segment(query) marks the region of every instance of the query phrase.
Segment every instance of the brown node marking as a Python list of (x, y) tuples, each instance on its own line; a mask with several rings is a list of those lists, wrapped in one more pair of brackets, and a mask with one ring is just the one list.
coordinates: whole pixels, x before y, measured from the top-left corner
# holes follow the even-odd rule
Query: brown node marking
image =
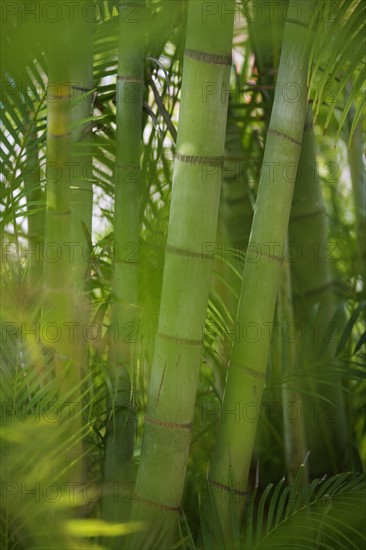
[(231, 65), (232, 61), (231, 55), (221, 55), (195, 50), (189, 49), (185, 49), (184, 54), (185, 55), (197, 61), (214, 64), (221, 65)]
[(72, 89), (84, 92), (89, 92), (94, 89), (92, 88), (94, 87), (88, 88), (74, 85), (73, 87), (72, 85)]
[(50, 132), (48, 132), (48, 136), (54, 139), (58, 139), (67, 137), (71, 136), (71, 132), (67, 132), (62, 134), (54, 134)]
[(175, 507), (155, 502), (140, 496), (138, 493), (133, 494), (137, 499), (151, 507), (156, 508), (161, 510), (170, 511), (176, 513), (180, 513), (181, 509), (181, 507)]
[(72, 98), (70, 94), (66, 95), (61, 95), (49, 95), (47, 98), (48, 102), (53, 101), (51, 102), (62, 101), (71, 101)]
[(218, 487), (222, 489), (227, 492), (237, 494), (242, 496), (246, 496), (247, 492), (248, 491), (241, 491), (237, 489), (230, 488), (230, 487), (222, 483), (212, 480), (208, 480), (208, 484)]
[(51, 214), (55, 216), (63, 216), (70, 215), (71, 213), (71, 211), (55, 211), (50, 209), (49, 211), (48, 209), (48, 214)]
[(73, 186), (69, 188), (74, 191), (78, 191), (93, 192), (91, 188), (80, 187), (76, 186)]
[(117, 77), (117, 81), (123, 81), (135, 83), (144, 83), (144, 79), (130, 75), (118, 75)]
[(188, 430), (192, 430), (193, 428), (193, 424), (191, 423), (181, 423), (162, 421), (145, 415), (145, 421), (151, 424), (157, 425), (163, 427), (171, 429)]
[(206, 164), (208, 165), (222, 167), (224, 163), (224, 156), (198, 156), (188, 155), (177, 153), (176, 152), (175, 159), (181, 162), (185, 162), (191, 164)]
[(290, 220), (291, 222), (301, 220), (307, 218), (315, 217), (317, 215), (321, 214), (325, 212), (325, 207), (323, 206), (311, 212), (307, 213), (300, 214), (295, 216), (291, 216)]
[(270, 129), (269, 128), (268, 133), (276, 136), (291, 142), (299, 146), (300, 147), (302, 146), (301, 142), (300, 142), (289, 136), (288, 135), (278, 131), (276, 130)]
[(316, 295), (329, 288), (333, 286), (333, 281), (329, 281), (329, 282), (322, 285), (318, 287), (307, 290), (300, 292), (294, 292), (293, 295), (296, 299), (296, 297), (305, 296), (311, 296)]
[(196, 346), (201, 346), (202, 344), (202, 340), (197, 340), (191, 339), (181, 338), (171, 335), (166, 334), (161, 332), (157, 332), (157, 336), (165, 340), (176, 342), (182, 344)]
[[(284, 258), (276, 256), (276, 255), (267, 254), (267, 253), (261, 251), (256, 254), (256, 255), (261, 257), (265, 257), (277, 262), (281, 264), (281, 266), (284, 262), (285, 261)], [(251, 253), (248, 249), (247, 252), (249, 258)], [(248, 247), (249, 249), (249, 244)], [(254, 255), (254, 252), (253, 253)]]
[(238, 368), (244, 371), (248, 374), (254, 378), (262, 380), (264, 380), (266, 379), (266, 375), (262, 373), (260, 373), (256, 371), (255, 370), (240, 364), (240, 363), (235, 362), (231, 362), (230, 365), (230, 366)]
[(248, 197), (246, 193), (245, 195), (240, 196), (234, 199), (228, 198), (224, 198), (224, 202), (227, 204), (235, 204), (246, 201)]
[[(186, 250), (181, 248), (170, 245), (166, 245), (165, 250), (171, 254), (181, 256), (202, 258), (202, 252), (198, 252)], [(213, 255), (206, 254), (207, 258), (213, 259)]]

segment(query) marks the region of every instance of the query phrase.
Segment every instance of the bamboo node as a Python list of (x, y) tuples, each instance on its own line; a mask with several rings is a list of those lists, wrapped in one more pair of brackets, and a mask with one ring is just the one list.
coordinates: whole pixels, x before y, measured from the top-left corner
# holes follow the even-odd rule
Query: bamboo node
[(66, 216), (71, 215), (71, 211), (70, 210), (66, 211), (57, 211), (49, 209), (48, 208), (48, 213), (49, 215), (58, 216)]
[(196, 346), (201, 346), (203, 342), (200, 340), (182, 338), (167, 334), (159, 331), (158, 333), (157, 331), (157, 336), (158, 336), (162, 339), (175, 342), (180, 344)]
[(61, 94), (58, 95), (50, 94), (47, 96), (47, 99), (50, 103), (50, 101), (54, 102), (61, 101), (71, 101), (72, 97), (69, 93), (65, 95)]
[(135, 497), (140, 501), (154, 508), (160, 509), (161, 510), (170, 511), (176, 513), (180, 513), (181, 509), (181, 507), (175, 507), (168, 505), (159, 503), (145, 498), (141, 496), (137, 493), (135, 493)]
[(193, 428), (193, 423), (179, 423), (166, 421), (158, 420), (152, 417), (145, 415), (145, 421), (152, 424), (171, 429), (192, 430)]
[(206, 52), (202, 51), (189, 49), (185, 49), (184, 55), (198, 61), (206, 63), (221, 65), (232, 65), (232, 58), (231, 54), (229, 55), (220, 55)]
[(181, 162), (185, 162), (191, 164), (205, 164), (213, 166), (223, 167), (224, 163), (224, 156), (200, 156), (188, 155), (177, 153), (176, 152), (175, 159)]
[(117, 81), (124, 81), (128, 82), (137, 83), (143, 84), (145, 79), (131, 75), (117, 75)]
[(86, 87), (75, 85), (74, 86), (73, 84), (72, 89), (79, 91), (81, 91), (87, 93), (93, 90), (95, 88), (93, 87)]
[(255, 370), (240, 364), (240, 363), (235, 362), (231, 362), (229, 366), (241, 369), (254, 378), (262, 380), (266, 380), (266, 375), (262, 373), (255, 371)]
[(334, 283), (334, 281), (330, 281), (326, 283), (317, 287), (302, 291), (303, 292), (293, 292), (293, 294), (294, 298), (298, 298), (304, 296), (314, 296), (323, 292), (332, 287)]
[(67, 138), (71, 136), (71, 132), (68, 132), (60, 134), (54, 134), (50, 132), (48, 132), (48, 137), (51, 138), (56, 139)]
[(268, 133), (276, 136), (291, 142), (299, 146), (300, 147), (302, 147), (302, 143), (300, 142), (288, 135), (276, 130), (274, 130), (270, 128), (268, 131)]
[(224, 490), (224, 491), (228, 492), (232, 494), (237, 494), (241, 496), (245, 496), (247, 495), (247, 491), (243, 491), (229, 487), (229, 486), (217, 481), (208, 479), (207, 482), (210, 485), (212, 485)]
[[(202, 252), (191, 251), (170, 245), (166, 245), (165, 250), (169, 253), (180, 256), (192, 257), (194, 258), (196, 257), (201, 259), (202, 257)], [(205, 253), (205, 258), (212, 259), (213, 261), (214, 256), (215, 255), (211, 254), (207, 253), (207, 256)]]
[(321, 214), (324, 214), (326, 211), (324, 206), (322, 206), (312, 211), (300, 214), (293, 216), (290, 217), (290, 222), (294, 222), (302, 219), (314, 217)]
[[(270, 263), (276, 262), (280, 264), (281, 265), (283, 264), (285, 260), (283, 257), (277, 256), (273, 254), (269, 254), (262, 251), (256, 251), (255, 254), (256, 254), (254, 259), (251, 259), (253, 264), (255, 260), (256, 262), (259, 255), (260, 258), (268, 258), (270, 261)], [(251, 261), (250, 259), (250, 255), (251, 251), (249, 249), (250, 244), (249, 243), (247, 253), (248, 261)]]

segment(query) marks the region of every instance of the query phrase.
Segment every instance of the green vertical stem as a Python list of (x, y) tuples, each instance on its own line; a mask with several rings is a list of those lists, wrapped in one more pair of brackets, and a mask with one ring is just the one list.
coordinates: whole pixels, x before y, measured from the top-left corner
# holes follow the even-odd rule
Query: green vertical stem
[[(75, 20), (70, 24), (72, 56), (70, 62), (71, 85), (70, 90), (72, 102), (71, 115), (71, 159), (70, 190), (70, 226), (72, 247), (71, 268), (75, 314), (75, 321), (77, 328), (73, 351), (74, 359), (80, 367), (80, 377), (84, 378), (88, 373), (88, 366), (89, 353), (88, 338), (92, 339), (91, 328), (88, 324), (90, 317), (90, 305), (88, 293), (88, 283), (90, 279), (90, 245), (92, 234), (93, 189), (92, 182), (92, 124), (91, 120), (93, 103), (93, 47), (93, 25), (84, 15), (82, 10), (83, 4), (79, 3), (74, 12)], [(86, 443), (84, 440), (84, 451)]]
[[(284, 448), (287, 477), (289, 483), (293, 483), (300, 468), (304, 461), (307, 451), (303, 410), (301, 394), (295, 384), (296, 371), (298, 366), (298, 339), (297, 328), (294, 322), (291, 281), (291, 274), (289, 262), (285, 261), (283, 265), (281, 287), (279, 295), (279, 316), (282, 326), (281, 355), (282, 373), (285, 378), (281, 386), (283, 418)], [(308, 483), (308, 466), (306, 462), (302, 484)]]
[(247, 14), (249, 34), (255, 56), (255, 65), (258, 70), (258, 82), (257, 89), (261, 92), (263, 99), (262, 107), (264, 111), (264, 118), (268, 126), (274, 101), (275, 78), (278, 67), (280, 50), (282, 42), (286, 10), (288, 4), (288, 0), (281, 0), (269, 3), (267, 0), (256, 0), (256, 2), (250, 2), (244, 4)]
[[(288, 0), (280, 0), (279, 2), (269, 3), (265, 0), (260, 0), (256, 3), (247, 3), (249, 36), (252, 44), (255, 58), (255, 67), (258, 72), (257, 83), (255, 89), (261, 93), (264, 124), (264, 136), (268, 130), (274, 99), (280, 52), (282, 44), (286, 13)], [(282, 473), (282, 457), (283, 447), (282, 416), (279, 412), (281, 403), (281, 389), (269, 384), (265, 387), (262, 399), (261, 415), (257, 431), (252, 462), (256, 462), (260, 458), (260, 484), (276, 481)], [(268, 367), (272, 381), (280, 378), (281, 367), (281, 331), (274, 329), (270, 339), (275, 344), (271, 347)], [(262, 449), (272, 448), (276, 455), (275, 459), (270, 458), (266, 461)]]
[[(311, 114), (309, 110), (304, 130), (303, 142), (295, 188), (289, 228), (289, 254), (291, 262), (291, 269), (295, 320), (301, 330), (303, 346), (302, 354), (302, 363), (307, 372), (304, 380), (309, 389), (323, 395), (330, 403), (316, 397), (303, 396), (304, 413), (308, 447), (310, 452), (309, 463), (311, 477), (315, 477), (347, 468), (347, 429), (345, 416), (344, 401), (340, 379), (330, 372), (334, 364), (326, 365), (334, 356), (335, 350), (334, 335), (325, 335), (335, 310), (335, 303), (332, 290), (333, 278), (331, 267), (333, 259), (329, 253), (327, 219), (320, 184), (316, 161), (315, 145), (313, 136)], [(311, 367), (316, 378), (319, 372), (317, 365), (329, 369), (329, 374), (335, 387), (330, 387), (312, 380)], [(320, 353), (322, 341), (325, 337), (328, 343), (324, 354)], [(315, 308), (319, 309), (314, 317)]]
[[(131, 378), (135, 370), (136, 356), (136, 346), (139, 338), (138, 323), (138, 281), (140, 174), (141, 138), (144, 83), (144, 31), (145, 5), (144, 1), (120, 2), (119, 39), (119, 55), (116, 98), (117, 111), (116, 126), (115, 202), (114, 207), (114, 260), (112, 282), (111, 329), (109, 351), (110, 373), (113, 385), (113, 398), (110, 402), (111, 413), (106, 438), (104, 476), (106, 483), (118, 484), (120, 491), (118, 500), (113, 493), (103, 499), (103, 516), (110, 520), (126, 519), (131, 492), (132, 474), (132, 461), (136, 424), (131, 393)], [(113, 547), (118, 541), (105, 542)], [(133, 16), (128, 16), (132, 7)]]
[(45, 195), (40, 184), (40, 170), (38, 154), (37, 134), (34, 129), (35, 120), (29, 121), (29, 133), (26, 146), (26, 159), (25, 166), (24, 183), (27, 200), (28, 224), (28, 237), (30, 248), (33, 252), (30, 256), (29, 271), (29, 284), (31, 291), (37, 295), (41, 288), (42, 274), (42, 264), (45, 224)]
[[(234, 539), (233, 524), (233, 510), (240, 518), (244, 505), (249, 471), (267, 365), (270, 341), (269, 330), (273, 323), (276, 299), (279, 288), (281, 268), (291, 206), (295, 178), (283, 176), (289, 165), (297, 167), (300, 154), (307, 100), (306, 85), (307, 57), (304, 52), (309, 12), (304, 8), (296, 21), (290, 19), (286, 22), (273, 109), (268, 132), (251, 233), (245, 264), (237, 320), (242, 331), (250, 325), (256, 330), (257, 338), (242, 337), (234, 343), (229, 366), (216, 442), (209, 473), (208, 484), (211, 489), (205, 512), (209, 526), (219, 519), (227, 547), (232, 547)], [(295, 88), (297, 93), (289, 98), (288, 82)]]
[[(75, 337), (74, 330), (75, 324), (74, 297), (71, 270), (72, 266), (72, 256), (70, 252), (70, 243), (73, 239), (71, 231), (70, 192), (71, 130), (70, 56), (69, 37), (66, 25), (60, 23), (57, 27), (50, 43), (48, 61), (47, 134), (47, 204), (46, 223), (47, 227), (44, 270), (44, 285), (45, 305), (41, 328), (42, 335), (46, 344), (54, 349), (54, 364), (59, 390), (59, 398), (74, 403), (74, 413), (72, 421), (65, 419), (66, 437), (78, 434), (81, 428), (80, 379), (79, 363), (75, 359)], [(67, 481), (81, 481), (81, 442), (71, 445), (68, 454), (70, 468)]]
[[(361, 276), (363, 281), (363, 292), (365, 296), (366, 278), (366, 250), (365, 245), (366, 223), (366, 180), (365, 169), (363, 161), (364, 147), (362, 136), (362, 121), (360, 121), (356, 127), (353, 135), (348, 153), (348, 158), (351, 174), (353, 198), (355, 211), (356, 231), (357, 238), (358, 268), (358, 272)], [(352, 117), (351, 124), (352, 126)]]
[(156, 336), (141, 455), (136, 484), (135, 502), (131, 517), (146, 523), (146, 531), (132, 538), (130, 549), (166, 548), (172, 543), (180, 509), (191, 436), (192, 424), (202, 349), (203, 331), (213, 264), (213, 245), (216, 235), (224, 150), (227, 109), (227, 94), (222, 94), (229, 84), (235, 0), (207, 2), (200, 0), (189, 1), (179, 124), (173, 178), (172, 195), (158, 328)]
[[(251, 204), (245, 168), (247, 160), (241, 140), (242, 135), (229, 104), (229, 109), (225, 145), (225, 161), (220, 204), (219, 223), (222, 227), (222, 240), (219, 245), (223, 259), (232, 264), (233, 268), (242, 275), (243, 264), (240, 258), (245, 254), (249, 238), (253, 213), (253, 209)], [(225, 278), (234, 292), (228, 293), (226, 302), (233, 320), (235, 319), (240, 291), (241, 279), (228, 266)]]
[[(88, 319), (88, 306), (85, 297), (86, 284), (90, 276), (89, 246), (88, 235), (91, 240), (92, 228), (93, 194), (92, 177), (92, 123), (90, 119), (92, 115), (93, 95), (91, 91), (93, 87), (93, 25), (84, 17), (80, 4), (75, 11), (75, 20), (71, 26), (73, 54), (71, 61), (71, 86), (73, 105), (71, 114), (72, 126), (71, 134), (72, 146), (72, 167), (70, 193), (71, 227), (73, 238), (73, 254), (72, 275), (75, 292), (79, 321), (84, 327)], [(87, 353), (87, 341), (85, 337), (85, 331), (81, 331), (84, 336), (80, 345), (83, 369), (86, 373)]]
[[(214, 275), (212, 281), (212, 287), (218, 294), (222, 302), (224, 310), (228, 317), (227, 321), (229, 330), (233, 329), (239, 298), (242, 272), (244, 264), (243, 260), (249, 239), (253, 210), (249, 195), (249, 189), (245, 172), (246, 158), (242, 142), (242, 134), (230, 106), (230, 97), (229, 104), (225, 143), (225, 158), (221, 190), (217, 237), (217, 256), (214, 261)], [(219, 372), (220, 385), (223, 389), (226, 373), (226, 369), (231, 347), (226, 344), (226, 338), (217, 342), (219, 349), (218, 353), (225, 368)]]

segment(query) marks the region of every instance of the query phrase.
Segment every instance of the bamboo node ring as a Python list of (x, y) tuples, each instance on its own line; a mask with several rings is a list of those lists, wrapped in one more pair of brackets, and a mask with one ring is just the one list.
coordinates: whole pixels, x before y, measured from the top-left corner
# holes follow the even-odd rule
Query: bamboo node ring
[(231, 54), (229, 55), (221, 55), (197, 50), (189, 49), (185, 49), (184, 55), (193, 59), (201, 62), (219, 65), (226, 65), (230, 66), (232, 62), (232, 58)]

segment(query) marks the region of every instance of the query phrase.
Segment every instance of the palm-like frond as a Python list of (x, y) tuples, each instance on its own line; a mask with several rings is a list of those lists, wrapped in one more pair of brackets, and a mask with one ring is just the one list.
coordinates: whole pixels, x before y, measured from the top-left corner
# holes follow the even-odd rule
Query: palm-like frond
[[(309, 39), (311, 43), (308, 77), (309, 92), (313, 102), (314, 111), (317, 116), (323, 103), (328, 103), (328, 109), (323, 131), (326, 132), (336, 107), (341, 107), (342, 113), (338, 120), (338, 131), (336, 136), (337, 140), (351, 107), (355, 105), (355, 119), (350, 131), (348, 145), (350, 145), (351, 139), (359, 120), (364, 114), (365, 76), (365, 45), (366, 41), (365, 28), (365, 20), (366, 6), (362, 0), (343, 0), (337, 3), (326, 0), (321, 0), (317, 5), (309, 32)], [(345, 89), (351, 80), (352, 86), (351, 92), (347, 94)]]
[(256, 519), (256, 529), (247, 525), (248, 532), (252, 533), (251, 541), (247, 539), (248, 548), (268, 549), (277, 548), (329, 548), (344, 549), (361, 547), (366, 539), (363, 518), (365, 503), (365, 480), (363, 475), (346, 473), (337, 475), (327, 480), (314, 480), (310, 485), (301, 487), (301, 469), (293, 486), (283, 488), (282, 481), (276, 486), (269, 485), (259, 499), (258, 512)]
[[(304, 469), (302, 465), (293, 484), (288, 486), (284, 484), (285, 478), (276, 484), (269, 483), (260, 493), (257, 486), (248, 499), (246, 507), (243, 531), (239, 537), (240, 525), (232, 508), (232, 520), (238, 534), (236, 543), (233, 548), (238, 550), (244, 547), (248, 549), (269, 549), (332, 548), (336, 549), (361, 548), (366, 540), (366, 533), (363, 519), (365, 508), (366, 482), (363, 474), (344, 473), (336, 475), (328, 479), (315, 479), (310, 485), (303, 485), (302, 480)], [(223, 550), (229, 550), (225, 546), (218, 522), (215, 526), (205, 527), (202, 536), (202, 548), (208, 549), (212, 547)], [(233, 502), (235, 501), (235, 495), (229, 495)], [(205, 525), (204, 517), (201, 524)]]

